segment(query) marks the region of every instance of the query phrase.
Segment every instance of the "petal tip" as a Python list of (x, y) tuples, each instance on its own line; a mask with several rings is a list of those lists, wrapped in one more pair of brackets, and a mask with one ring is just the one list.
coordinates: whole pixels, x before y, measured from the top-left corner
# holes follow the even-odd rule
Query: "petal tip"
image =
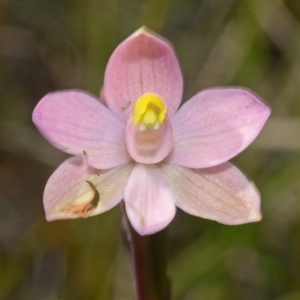
[(157, 232), (162, 230), (166, 227), (167, 227), (169, 223), (161, 224), (150, 225), (144, 224), (137, 224), (131, 223), (132, 226), (138, 234), (142, 236), (149, 235), (157, 233)]
[(262, 220), (261, 205), (261, 198), (260, 193), (257, 188), (253, 181), (250, 181), (247, 189), (246, 190), (246, 194), (248, 194), (249, 199), (253, 200), (248, 202), (247, 208), (245, 212), (245, 218), (243, 223), (248, 223), (257, 222)]
[(57, 215), (56, 215), (52, 213), (46, 212), (45, 215), (47, 222), (51, 222), (61, 219), (63, 219)]
[(55, 221), (55, 217), (54, 219), (51, 215), (47, 215), (46, 213), (46, 221), (49, 222)]
[(261, 97), (251, 90), (246, 88), (238, 88), (238, 87), (235, 89), (239, 89), (247, 95), (255, 99), (256, 103), (259, 103), (261, 107), (261, 111), (263, 115), (265, 118), (264, 120), (266, 121), (270, 115), (272, 111), (271, 107), (267, 102), (262, 99), (261, 98)]
[(137, 223), (131, 222), (132, 226), (141, 236), (154, 234), (162, 230), (167, 227), (174, 217), (176, 212), (175, 205), (174, 208), (173, 216), (166, 221), (167, 222), (157, 223), (152, 223), (154, 224), (143, 222)]
[(162, 221), (162, 222), (153, 221), (153, 219), (145, 216), (139, 212), (136, 208), (129, 204), (125, 202), (126, 208), (126, 212), (131, 225), (138, 234), (142, 236), (146, 235), (150, 235), (162, 230), (168, 226), (169, 224), (173, 219), (176, 213), (176, 207), (174, 204), (173, 209), (173, 210), (169, 215), (167, 219)]
[(41, 119), (42, 110), (41, 112), (41, 106), (44, 101), (43, 100), (48, 94), (42, 98), (37, 104), (34, 109), (32, 113), (32, 121), (36, 126), (37, 127), (38, 127)]
[(258, 222), (262, 220), (262, 214), (259, 208), (249, 208), (249, 209), (242, 217), (238, 218), (234, 217), (235, 218), (229, 218), (226, 220), (222, 219), (224, 220), (215, 219), (216, 222), (227, 225), (234, 225), (232, 226), (246, 224), (251, 223)]
[(131, 37), (134, 36), (138, 36), (136, 35), (151, 33), (151, 30), (147, 27), (144, 25), (141, 27), (132, 34)]
[(267, 120), (271, 114), (272, 112), (272, 111), (271, 107), (267, 104), (263, 102), (262, 104), (264, 105), (264, 111), (265, 121), (267, 121)]
[(161, 39), (165, 40), (162, 36), (158, 35), (158, 34), (147, 27), (147, 26), (144, 25), (130, 35), (128, 38), (136, 37), (139, 36), (144, 35), (148, 36), (157, 37)]
[(254, 210), (250, 213), (249, 218), (247, 222), (251, 223), (252, 222), (258, 222), (262, 220), (262, 216), (263, 217), (261, 212), (260, 209), (254, 208), (256, 209), (252, 209)]

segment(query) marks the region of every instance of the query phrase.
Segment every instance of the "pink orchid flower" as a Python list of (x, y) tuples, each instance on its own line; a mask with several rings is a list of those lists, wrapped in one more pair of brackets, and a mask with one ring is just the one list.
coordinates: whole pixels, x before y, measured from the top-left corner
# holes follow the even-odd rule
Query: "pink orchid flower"
[(97, 215), (111, 209), (124, 199), (127, 215), (133, 227), (141, 235), (152, 234), (166, 227), (174, 217), (177, 206), (187, 213), (227, 224), (239, 224), (261, 220), (259, 193), (253, 184), (235, 167), (227, 161), (245, 149), (259, 133), (270, 114), (270, 109), (251, 92), (240, 88), (218, 88), (205, 90), (195, 95), (178, 110), (182, 98), (183, 84), (182, 76), (176, 56), (171, 46), (162, 38), (142, 28), (121, 43), (112, 54), (105, 73), (104, 88), (105, 106), (99, 100), (88, 93), (76, 90), (56, 92), (46, 95), (38, 104), (33, 113), (33, 121), (39, 130), (50, 143), (59, 149), (75, 156), (68, 159), (60, 165), (47, 182), (44, 194), (44, 205), (48, 221)]

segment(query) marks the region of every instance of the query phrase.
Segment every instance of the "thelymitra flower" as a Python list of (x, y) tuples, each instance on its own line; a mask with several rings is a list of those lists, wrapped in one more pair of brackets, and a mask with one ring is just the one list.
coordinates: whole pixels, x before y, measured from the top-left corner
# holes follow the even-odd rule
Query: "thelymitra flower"
[(142, 28), (129, 37), (116, 48), (109, 60), (105, 73), (103, 92), (105, 103), (86, 92), (75, 90), (61, 91), (48, 94), (39, 102), (33, 113), (33, 120), (38, 129), (49, 142), (62, 151), (74, 155), (59, 166), (47, 182), (44, 194), (44, 204), (47, 220), (52, 220), (94, 216), (110, 209), (121, 201), (125, 201), (126, 212), (132, 225), (141, 235), (154, 233), (166, 227), (175, 216), (176, 206), (190, 214), (217, 221), (226, 224), (239, 224), (261, 220), (259, 193), (255, 187), (237, 168), (227, 161), (245, 149), (257, 136), (270, 114), (270, 109), (251, 92), (242, 88), (216, 88), (204, 90), (195, 95), (179, 109), (183, 88), (182, 76), (177, 59), (171, 46), (166, 40)]

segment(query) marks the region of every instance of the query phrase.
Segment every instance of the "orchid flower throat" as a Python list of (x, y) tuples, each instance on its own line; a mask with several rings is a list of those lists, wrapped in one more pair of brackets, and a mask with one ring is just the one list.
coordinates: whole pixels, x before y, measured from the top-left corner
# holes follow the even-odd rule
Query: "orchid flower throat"
[(127, 124), (126, 135), (126, 143), (128, 152), (136, 162), (148, 164), (157, 163), (163, 160), (171, 151), (173, 144), (173, 139), (172, 128), (167, 116), (167, 108), (162, 99), (158, 95), (150, 93), (145, 93), (137, 99), (135, 103), (132, 117)]
[(154, 129), (159, 129), (164, 122), (166, 115), (167, 109), (162, 99), (158, 96), (154, 94), (146, 93), (137, 99), (134, 109), (134, 116), (133, 121), (134, 125), (139, 125), (139, 130)]

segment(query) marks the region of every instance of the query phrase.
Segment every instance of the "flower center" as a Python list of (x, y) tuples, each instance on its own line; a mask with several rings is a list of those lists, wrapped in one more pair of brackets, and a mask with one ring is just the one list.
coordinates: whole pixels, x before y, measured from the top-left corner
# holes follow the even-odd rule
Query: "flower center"
[(135, 104), (134, 111), (134, 116), (133, 121), (134, 125), (139, 125), (139, 129), (143, 131), (147, 129), (159, 129), (165, 120), (167, 109), (160, 97), (154, 94), (147, 93), (138, 98)]
[(133, 116), (128, 121), (126, 129), (126, 143), (128, 152), (135, 161), (140, 163), (151, 164), (160, 162), (169, 154), (173, 146), (173, 137), (172, 126), (167, 115), (167, 108), (162, 99), (157, 94), (146, 93), (138, 98), (134, 107)]

